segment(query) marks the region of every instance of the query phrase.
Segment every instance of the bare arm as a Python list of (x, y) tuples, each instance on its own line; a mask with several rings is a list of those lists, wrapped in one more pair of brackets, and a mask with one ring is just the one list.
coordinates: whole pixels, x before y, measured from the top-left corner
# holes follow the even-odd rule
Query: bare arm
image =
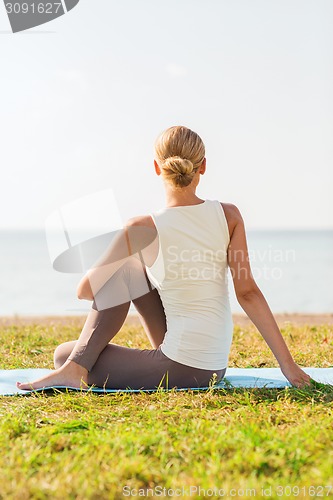
[(272, 351), (278, 362), (282, 371), (290, 383), (299, 387), (310, 383), (310, 378), (294, 361), (284, 340), (268, 304), (256, 283), (251, 272), (244, 223), (243, 219), (237, 207), (231, 205), (235, 222), (228, 250), (228, 262), (231, 272), (235, 289), (236, 296), (239, 303), (248, 316), (255, 325), (266, 342)]
[(77, 294), (77, 298), (81, 300), (92, 300), (95, 298), (94, 297), (90, 283), (88, 278), (85, 274), (80, 281), (77, 287), (76, 294)]
[(122, 266), (129, 254), (126, 237), (126, 227), (117, 234), (104, 255), (88, 270), (79, 283), (77, 289), (77, 295), (79, 299), (94, 300), (94, 297), (97, 293), (116, 271)]
[(77, 289), (77, 295), (79, 299), (93, 300), (98, 292), (113, 275), (116, 271), (122, 267), (129, 257), (134, 257), (146, 262), (149, 266), (153, 247), (155, 248), (157, 233), (155, 228), (149, 216), (141, 216), (129, 220), (121, 230), (117, 234), (107, 250), (93, 266), (88, 270), (79, 283)]

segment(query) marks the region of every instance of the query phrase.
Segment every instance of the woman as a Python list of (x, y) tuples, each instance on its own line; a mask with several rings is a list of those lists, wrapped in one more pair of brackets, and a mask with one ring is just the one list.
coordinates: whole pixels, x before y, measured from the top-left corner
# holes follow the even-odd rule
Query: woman
[[(155, 173), (163, 177), (166, 195), (166, 207), (153, 214), (130, 219), (106, 253), (83, 278), (78, 287), (78, 298), (94, 301), (78, 341), (62, 344), (55, 350), (55, 370), (50, 374), (32, 383), (16, 384), (21, 389), (55, 386), (86, 387), (92, 384), (108, 388), (126, 388), (187, 387), (208, 386), (214, 374), (218, 380), (222, 379), (226, 370), (232, 337), (233, 326), (228, 294), (227, 271), (230, 268), (238, 301), (270, 347), (287, 379), (298, 388), (310, 384), (310, 379), (294, 361), (285, 343), (269, 307), (251, 273), (243, 220), (237, 206), (215, 200), (202, 200), (196, 194), (197, 185), (206, 168), (205, 147), (200, 137), (190, 129), (177, 125), (164, 131), (155, 142)], [(124, 324), (131, 300), (135, 305), (153, 349), (132, 349), (109, 343)]]

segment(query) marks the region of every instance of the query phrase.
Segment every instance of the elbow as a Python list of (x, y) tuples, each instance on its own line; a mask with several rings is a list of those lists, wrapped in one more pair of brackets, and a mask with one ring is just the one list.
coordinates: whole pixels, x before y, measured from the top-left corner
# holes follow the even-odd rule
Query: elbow
[(89, 287), (85, 287), (80, 284), (79, 285), (77, 288), (76, 294), (78, 299), (81, 300), (94, 300), (94, 297), (90, 285)]
[(77, 294), (77, 298), (80, 300), (87, 300), (91, 301), (95, 299), (94, 298), (92, 295), (93, 294), (78, 293)]
[(85, 298), (83, 292), (82, 288), (80, 287), (78, 287), (76, 293), (78, 299), (81, 300)]
[(255, 284), (249, 288), (242, 290), (235, 294), (238, 301), (241, 305), (242, 302), (248, 302), (254, 299), (257, 299), (261, 294), (259, 287)]

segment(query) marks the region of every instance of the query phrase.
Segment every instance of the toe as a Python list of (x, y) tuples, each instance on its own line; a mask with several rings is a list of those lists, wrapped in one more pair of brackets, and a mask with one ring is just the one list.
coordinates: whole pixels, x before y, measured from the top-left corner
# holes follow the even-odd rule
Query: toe
[(23, 390), (27, 390), (29, 389), (28, 384), (17, 382), (16, 384), (17, 388)]

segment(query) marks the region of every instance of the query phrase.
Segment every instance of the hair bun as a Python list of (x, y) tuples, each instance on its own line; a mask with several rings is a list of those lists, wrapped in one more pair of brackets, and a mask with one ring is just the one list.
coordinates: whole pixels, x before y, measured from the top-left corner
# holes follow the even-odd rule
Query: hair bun
[(176, 187), (184, 187), (190, 184), (194, 176), (195, 172), (194, 166), (192, 161), (188, 159), (183, 158), (179, 156), (170, 156), (163, 161), (162, 169), (164, 177), (173, 183)]
[(205, 157), (205, 147), (203, 142), (198, 134), (184, 126), (173, 126), (162, 132), (155, 142), (155, 158), (161, 170), (164, 180), (170, 182), (173, 187), (182, 188), (188, 186), (192, 181), (196, 173), (202, 164)]
[(163, 164), (163, 168), (168, 170), (176, 174), (184, 175), (188, 175), (192, 173), (194, 168), (193, 162), (187, 159), (183, 158), (179, 156), (172, 156), (167, 158), (166, 158)]

